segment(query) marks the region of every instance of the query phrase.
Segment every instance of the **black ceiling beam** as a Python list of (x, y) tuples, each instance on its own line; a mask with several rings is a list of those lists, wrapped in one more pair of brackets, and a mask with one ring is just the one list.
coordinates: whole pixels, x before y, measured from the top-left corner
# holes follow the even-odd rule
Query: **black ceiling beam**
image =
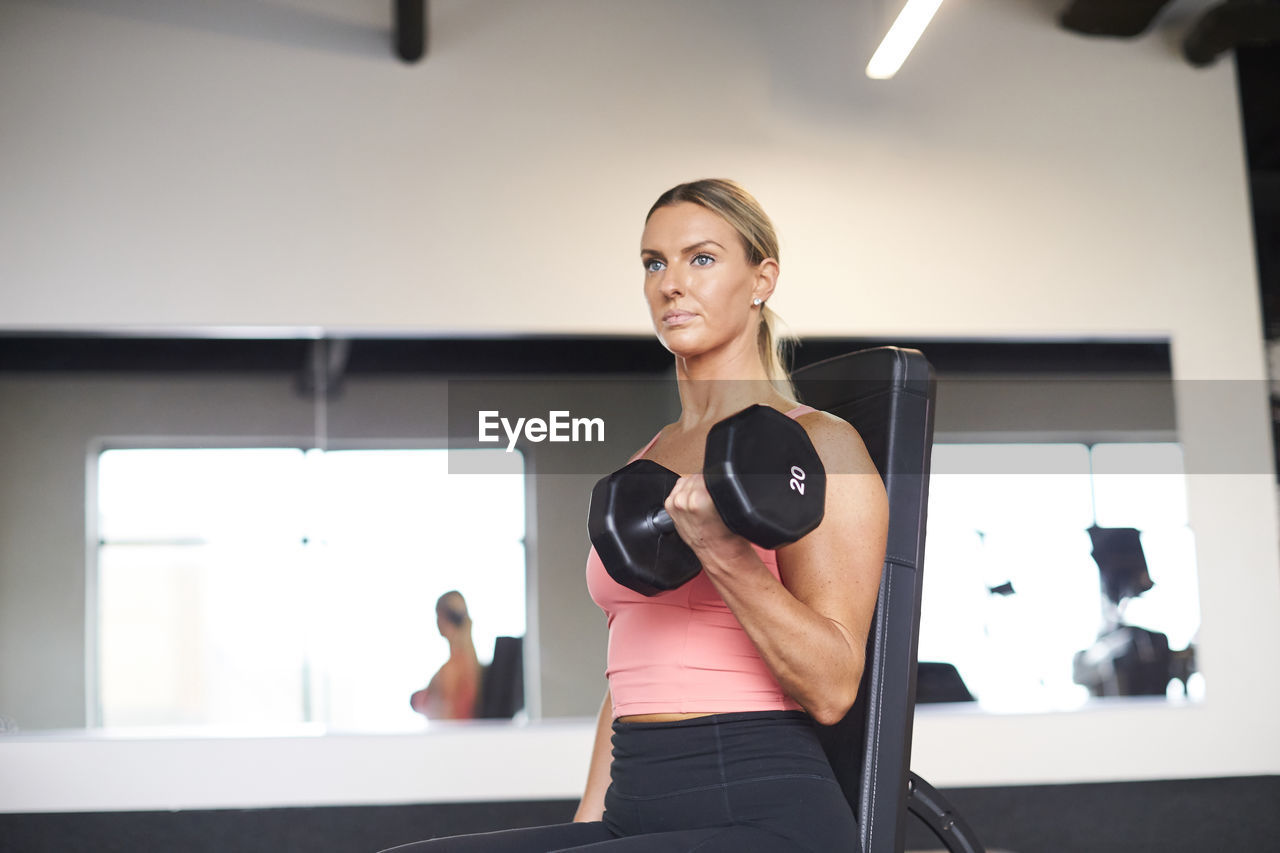
[(426, 0), (394, 0), (394, 43), (396, 54), (407, 63), (417, 62), (424, 55), (427, 41), (427, 7)]
[(1059, 15), (1059, 23), (1064, 29), (1085, 35), (1097, 36), (1134, 37), (1146, 31), (1164, 6), (1168, 4), (1169, 0), (1073, 0)]
[(1222, 54), (1244, 45), (1258, 46), (1280, 43), (1280, 4), (1263, 2), (1263, 0), (1226, 0), (1220, 4), (1209, 9), (1200, 16), (1184, 38), (1183, 53), (1188, 62), (1197, 67), (1209, 66)]

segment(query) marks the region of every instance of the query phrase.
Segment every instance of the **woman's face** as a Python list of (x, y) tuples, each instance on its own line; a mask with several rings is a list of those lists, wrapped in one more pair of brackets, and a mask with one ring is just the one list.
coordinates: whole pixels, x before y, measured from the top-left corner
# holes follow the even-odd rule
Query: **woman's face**
[(751, 305), (754, 298), (767, 299), (772, 292), (778, 264), (770, 258), (757, 265), (750, 265), (741, 237), (729, 223), (713, 211), (688, 201), (656, 209), (650, 218), (642, 234), (641, 257), (644, 268), (644, 290), (654, 328), (662, 344), (673, 353), (688, 358), (740, 340), (754, 348), (760, 310)]

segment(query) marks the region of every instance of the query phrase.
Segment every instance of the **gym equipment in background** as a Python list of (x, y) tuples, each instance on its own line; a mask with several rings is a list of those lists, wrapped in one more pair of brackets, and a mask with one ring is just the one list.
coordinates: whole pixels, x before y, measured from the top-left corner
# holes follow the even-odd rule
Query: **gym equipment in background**
[(1167, 634), (1124, 623), (1124, 602), (1142, 595), (1153, 587), (1141, 541), (1141, 532), (1134, 528), (1103, 528), (1095, 524), (1088, 529), (1092, 545), (1092, 556), (1099, 570), (1103, 620), (1097, 639), (1089, 648), (1077, 652), (1073, 660), (1073, 681), (1088, 688), (1092, 696), (1166, 695), (1169, 683), (1174, 677), (1182, 681), (1185, 693), (1187, 679), (1195, 670), (1194, 646), (1177, 653), (1170, 650)]
[(500, 636), (496, 639), (491, 663), (483, 668), (475, 716), (478, 719), (510, 719), (524, 707), (523, 656), (523, 637)]

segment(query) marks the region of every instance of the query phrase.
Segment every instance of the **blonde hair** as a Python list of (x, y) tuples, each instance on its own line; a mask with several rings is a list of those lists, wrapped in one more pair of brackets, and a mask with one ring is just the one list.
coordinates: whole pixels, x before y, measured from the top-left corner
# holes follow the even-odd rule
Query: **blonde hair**
[[(663, 207), (684, 202), (694, 203), (719, 215), (733, 227), (742, 241), (749, 264), (754, 266), (769, 258), (779, 260), (778, 238), (772, 222), (757, 200), (740, 185), (730, 179), (703, 179), (680, 184), (664, 192), (651, 207), (645, 219), (646, 224), (655, 211)], [(757, 335), (757, 349), (771, 384), (781, 393), (792, 399), (797, 397), (789, 374), (788, 365), (795, 341), (793, 337), (780, 329), (781, 318), (765, 304), (761, 306), (761, 317)]]

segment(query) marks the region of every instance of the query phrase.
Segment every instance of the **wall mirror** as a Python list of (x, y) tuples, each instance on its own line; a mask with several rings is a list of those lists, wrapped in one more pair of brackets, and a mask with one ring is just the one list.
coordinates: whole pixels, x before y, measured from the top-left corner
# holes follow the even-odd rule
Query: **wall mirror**
[[(419, 731), (434, 725), (409, 705), (450, 653), (434, 612), (439, 594), (457, 589), (467, 601), (477, 655), (510, 696), (498, 718), (524, 720), (593, 716), (604, 688), (604, 622), (583, 588), (586, 497), (595, 479), (613, 469), (678, 413), (668, 354), (648, 338), (425, 339), (0, 334), (0, 717), (6, 732), (76, 734), (125, 730), (137, 735)], [(1172, 703), (1194, 701), (1205, 689), (1193, 655), (1198, 624), (1197, 584), (1166, 342), (880, 341), (850, 338), (802, 341), (797, 366), (882, 342), (921, 348), (939, 371), (939, 393), (920, 652), (920, 701), (972, 712), (1062, 711), (1137, 696)], [(479, 411), (551, 421), (557, 411), (603, 422), (603, 436), (562, 442), (493, 430), (500, 440), (482, 441)], [(520, 640), (520, 658), (498, 660), (502, 637)]]

